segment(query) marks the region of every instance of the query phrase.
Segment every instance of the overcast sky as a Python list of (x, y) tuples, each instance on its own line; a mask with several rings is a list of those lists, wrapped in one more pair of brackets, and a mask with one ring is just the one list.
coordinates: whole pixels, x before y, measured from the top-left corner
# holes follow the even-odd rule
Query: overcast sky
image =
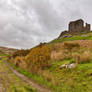
[(0, 46), (5, 46), (19, 48), (30, 48), (40, 43), (41, 42), (47, 42), (52, 40), (58, 37), (60, 33), (68, 28), (68, 25), (69, 21), (70, 21), (82, 18), (83, 19), (87, 22), (91, 24), (92, 24), (92, 0), (0, 0)]

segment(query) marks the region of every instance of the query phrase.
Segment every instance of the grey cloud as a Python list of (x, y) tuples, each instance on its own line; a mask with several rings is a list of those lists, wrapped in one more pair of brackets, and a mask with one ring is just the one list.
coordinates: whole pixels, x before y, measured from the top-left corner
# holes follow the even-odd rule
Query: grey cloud
[(86, 21), (92, 24), (92, 17), (91, 19), (92, 13), (91, 11), (92, 7), (92, 1), (90, 0), (68, 0), (68, 3), (67, 0), (0, 0), (0, 45), (2, 46), (6, 46), (20, 48), (30, 48), (40, 43), (41, 42), (47, 41), (47, 42), (57, 37), (63, 30), (67, 29), (68, 22), (75, 19), (82, 18)]
[[(57, 13), (53, 8), (52, 4), (46, 0), (38, 0), (40, 1), (34, 0), (34, 8), (37, 14), (38, 14), (39, 20), (43, 25), (45, 27), (52, 30), (58, 29), (60, 27), (61, 21), (59, 16), (57, 16)], [(42, 3), (42, 4), (41, 5), (41, 3)]]

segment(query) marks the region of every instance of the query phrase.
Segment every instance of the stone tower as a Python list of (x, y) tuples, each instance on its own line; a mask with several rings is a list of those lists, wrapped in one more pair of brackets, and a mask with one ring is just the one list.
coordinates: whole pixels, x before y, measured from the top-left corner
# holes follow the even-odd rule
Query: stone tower
[(84, 29), (86, 31), (90, 31), (91, 29), (91, 28), (90, 24), (86, 23), (86, 25)]

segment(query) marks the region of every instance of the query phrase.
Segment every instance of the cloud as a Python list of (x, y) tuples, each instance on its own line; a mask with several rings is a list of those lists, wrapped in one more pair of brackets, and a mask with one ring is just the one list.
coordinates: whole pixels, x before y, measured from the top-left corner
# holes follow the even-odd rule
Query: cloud
[(91, 11), (92, 7), (92, 1), (90, 0), (68, 0), (68, 3), (67, 0), (30, 0), (1, 0), (0, 3), (0, 44), (1, 46), (5, 46), (19, 48), (30, 48), (40, 43), (41, 42), (47, 41), (47, 42), (57, 37), (62, 31), (67, 29), (68, 28), (67, 26), (69, 21), (74, 20), (79, 18), (83, 18), (86, 21), (92, 24), (92, 17), (91, 19), (92, 13)]

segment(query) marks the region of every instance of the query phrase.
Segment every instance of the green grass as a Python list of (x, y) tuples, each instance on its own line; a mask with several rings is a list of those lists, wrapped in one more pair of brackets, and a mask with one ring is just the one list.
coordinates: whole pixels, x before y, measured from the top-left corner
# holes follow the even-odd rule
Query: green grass
[(50, 71), (52, 71), (54, 76), (58, 77), (57, 78), (56, 80), (57, 80), (59, 84), (58, 83), (57, 89), (58, 91), (56, 92), (59, 92), (59, 88), (62, 88), (61, 90), (63, 91), (61, 92), (91, 92), (92, 88), (91, 89), (92, 81), (92, 74), (91, 76), (92, 72), (92, 62), (87, 64), (79, 64), (77, 68), (75, 69), (60, 69), (62, 70), (59, 69), (60, 65), (70, 61), (71, 63), (71, 60), (65, 60), (63, 61), (55, 62), (54, 67), (57, 67), (52, 69), (51, 67)]
[(46, 44), (48, 47), (52, 48), (53, 45), (57, 43), (61, 43), (66, 41), (70, 41), (83, 40), (92, 40), (92, 33), (88, 33), (90, 34), (85, 34), (86, 36), (81, 35), (77, 35), (67, 38), (69, 37), (63, 38), (59, 38), (52, 41)]
[(33, 88), (28, 86), (24, 86), (25, 90), (28, 92), (37, 92), (37, 90), (33, 89)]
[[(15, 66), (16, 65), (11, 64), (12, 67), (21, 73), (33, 80), (34, 80), (40, 84), (41, 84), (52, 89), (53, 91), (54, 92), (92, 92), (92, 85), (91, 87), (92, 83), (92, 61), (89, 63), (83, 64), (79, 64), (77, 65), (79, 66), (74, 69), (62, 69), (58, 68), (63, 64), (67, 64), (76, 62), (75, 61), (74, 59), (69, 59), (67, 60), (57, 61), (53, 61), (52, 66), (50, 68), (46, 68), (45, 70), (50, 72), (51, 74), (51, 78), (53, 78), (55, 83), (54, 85), (52, 82), (53, 81), (47, 81), (46, 78), (41, 75), (37, 74), (33, 74), (30, 72), (28, 72), (28, 71)], [(77, 35), (69, 38), (65, 38), (53, 40), (53, 41), (47, 44), (47, 45), (51, 46), (50, 45), (52, 46), (55, 42), (56, 43), (67, 41), (83, 40), (92, 40), (92, 34), (87, 34), (88, 36)], [(80, 51), (80, 53), (85, 51), (87, 49), (85, 48), (81, 48)]]
[(13, 87), (12, 89), (14, 90), (11, 92), (37, 92), (37, 90), (33, 89), (33, 88), (28, 86), (24, 86), (24, 89), (21, 89), (17, 87)]
[(1, 58), (3, 56), (4, 57), (5, 55), (5, 57), (10, 55), (6, 54), (0, 54)]
[(38, 74), (34, 74), (30, 72), (29, 72), (26, 70), (18, 67), (13, 64), (9, 63), (13, 68), (22, 74), (33, 80), (34, 80), (38, 83), (43, 85), (44, 83), (44, 86), (48, 87), (52, 89), (54, 89), (54, 87), (52, 83), (47, 81), (48, 80), (44, 79), (46, 78)]
[[(2, 80), (2, 82), (1, 82), (4, 86), (7, 92), (38, 92), (35, 88), (31, 87), (30, 88), (30, 84), (29, 86), (28, 84), (24, 82), (12, 72), (10, 70), (4, 62), (5, 58), (2, 58), (2, 60), (0, 60), (0, 70), (1, 74), (0, 72), (0, 77)], [(2, 73), (5, 72), (4, 74)]]
[(41, 76), (39, 75), (33, 74), (25, 70), (19, 68), (12, 65), (17, 70), (21, 73), (25, 75), (34, 80), (35, 80), (40, 84), (42, 84), (53, 89), (53, 92), (91, 92), (92, 90), (92, 86), (91, 88), (92, 82), (92, 62), (85, 64), (79, 64), (77, 68), (75, 69), (59, 69), (59, 67), (63, 64), (67, 63), (71, 63), (75, 61), (72, 59), (68, 60), (58, 61), (54, 61), (51, 68), (47, 69), (48, 70), (52, 73), (52, 77), (54, 77), (57, 84), (55, 85), (54, 85), (51, 83), (50, 83), (45, 79)]
[(88, 35), (90, 36), (83, 36), (79, 35), (81, 36), (75, 36), (68, 38), (62, 38), (54, 40), (49, 44), (54, 43), (55, 43), (67, 41), (68, 41), (81, 40), (92, 40), (92, 36)]

